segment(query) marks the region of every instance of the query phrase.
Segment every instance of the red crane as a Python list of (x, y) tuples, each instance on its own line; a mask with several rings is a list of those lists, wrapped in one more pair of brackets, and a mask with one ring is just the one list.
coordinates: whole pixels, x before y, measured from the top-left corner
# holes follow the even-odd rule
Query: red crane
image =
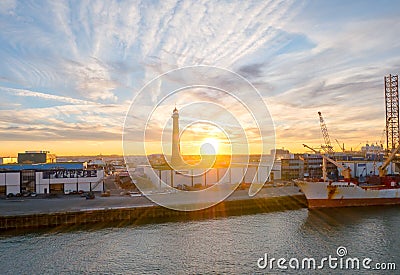
[(325, 145), (321, 147), (328, 153), (331, 154), (335, 153), (334, 152), (333, 147), (331, 144), (330, 138), (329, 135), (326, 124), (322, 116), (321, 112), (318, 112), (319, 117), (320, 121), (320, 125), (322, 133), (324, 139)]

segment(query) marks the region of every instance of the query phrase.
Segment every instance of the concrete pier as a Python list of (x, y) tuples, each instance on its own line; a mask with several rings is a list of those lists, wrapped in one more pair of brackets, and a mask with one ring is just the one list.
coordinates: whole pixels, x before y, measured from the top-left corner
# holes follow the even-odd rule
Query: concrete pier
[[(89, 204), (90, 207), (78, 207), (81, 209), (76, 209), (77, 205), (71, 200), (73, 207), (66, 207), (66, 201), (71, 198), (51, 199), (51, 203), (56, 203), (58, 202), (65, 207), (50, 211), (42, 211), (40, 205), (46, 205), (46, 199), (32, 200), (25, 205), (32, 211), (21, 211), (22, 202), (0, 200), (0, 209), (2, 209), (0, 216), (0, 230), (6, 230), (36, 228), (58, 228), (63, 229), (77, 225), (90, 224), (98, 226), (128, 225), (175, 221), (206, 219), (239, 215), (298, 209), (306, 207), (307, 203), (303, 194), (299, 193), (297, 188), (293, 187), (284, 187), (280, 188), (267, 188), (260, 194), (253, 198), (246, 197), (247, 190), (241, 190), (237, 191), (228, 199), (210, 208), (191, 212), (185, 212), (172, 210), (159, 206), (153, 204), (143, 197), (133, 198), (97, 198), (91, 201), (79, 200), (82, 204)], [(13, 212), (13, 208), (1, 207), (7, 205), (21, 209)], [(37, 211), (31, 207), (36, 204)]]

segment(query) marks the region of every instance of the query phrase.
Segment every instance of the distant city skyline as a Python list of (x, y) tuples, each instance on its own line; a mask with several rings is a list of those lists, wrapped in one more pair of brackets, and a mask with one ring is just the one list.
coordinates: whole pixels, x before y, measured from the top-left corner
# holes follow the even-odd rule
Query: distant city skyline
[[(336, 139), (348, 149), (370, 143), (379, 143), (385, 126), (384, 75), (400, 74), (400, 23), (398, 19), (400, 1), (239, 1), (232, 3), (220, 1), (201, 2), (195, 1), (144, 1), (136, 4), (129, 1), (92, 1), (86, 2), (52, 1), (36, 3), (27, 1), (0, 0), (0, 91), (2, 99), (0, 103), (0, 156), (14, 156), (27, 150), (48, 150), (58, 155), (122, 155), (122, 135), (124, 120), (132, 99), (145, 84), (162, 73), (184, 66), (209, 65), (228, 69), (245, 77), (257, 88), (268, 107), (276, 128), (276, 147), (288, 149), (292, 152), (305, 152), (302, 142), (315, 147), (323, 143), (317, 111), (322, 111), (333, 143)], [(197, 100), (202, 97), (212, 98), (212, 94), (200, 94)], [(149, 106), (157, 94), (149, 94)]]

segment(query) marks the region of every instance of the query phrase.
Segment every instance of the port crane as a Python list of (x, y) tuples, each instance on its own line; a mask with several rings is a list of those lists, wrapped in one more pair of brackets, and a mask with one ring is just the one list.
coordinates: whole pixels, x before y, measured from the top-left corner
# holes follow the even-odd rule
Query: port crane
[(382, 148), (384, 148), (383, 145), (384, 139), (386, 135), (386, 129), (383, 129), (382, 134), (380, 139), (379, 144)]
[[(361, 141), (354, 149), (354, 151), (357, 151), (358, 147), (363, 143)], [(353, 150), (352, 149), (352, 151), (353, 151)]]
[(339, 146), (342, 151), (345, 152), (344, 142), (343, 144), (343, 148), (342, 146), (339, 142), (338, 139), (335, 139), (335, 140)]
[(346, 167), (338, 162), (328, 157), (323, 154), (320, 154), (319, 152), (305, 144), (303, 144), (303, 146), (311, 150), (317, 154), (319, 154), (322, 156), (323, 160), (323, 178), (325, 182), (327, 178), (326, 163), (326, 161), (328, 161), (332, 163), (337, 167), (341, 169), (341, 173), (345, 180), (350, 180), (351, 176), (351, 169), (348, 167)]
[(329, 154), (333, 154), (334, 152), (333, 147), (331, 144), (331, 143), (328, 131), (326, 124), (324, 120), (321, 112), (318, 112), (320, 123), (320, 125), (321, 129), (325, 144), (326, 145), (322, 147), (327, 149), (326, 150)]
[(381, 178), (386, 176), (387, 172), (386, 168), (395, 157), (396, 155), (400, 150), (400, 144), (389, 156), (383, 164), (379, 167), (378, 168), (379, 173), (379, 177), (382, 177)]

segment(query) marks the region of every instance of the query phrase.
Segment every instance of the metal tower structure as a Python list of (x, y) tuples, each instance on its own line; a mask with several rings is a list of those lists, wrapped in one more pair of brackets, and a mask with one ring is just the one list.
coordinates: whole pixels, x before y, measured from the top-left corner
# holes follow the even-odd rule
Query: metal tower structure
[(175, 166), (177, 166), (181, 165), (180, 149), (179, 134), (179, 115), (178, 111), (175, 106), (175, 108), (172, 115), (173, 120), (173, 124), (172, 143), (172, 153), (171, 164)]
[(398, 75), (390, 75), (384, 77), (385, 83), (385, 95), (386, 117), (386, 127), (387, 149), (391, 151), (396, 148), (399, 144), (399, 103), (398, 80)]
[(319, 117), (320, 121), (320, 125), (322, 133), (324, 139), (325, 145), (323, 148), (326, 149), (327, 153), (332, 154), (334, 153), (333, 147), (331, 144), (330, 138), (329, 135), (327, 128), (327, 127), (323, 118), (321, 112), (318, 112)]

